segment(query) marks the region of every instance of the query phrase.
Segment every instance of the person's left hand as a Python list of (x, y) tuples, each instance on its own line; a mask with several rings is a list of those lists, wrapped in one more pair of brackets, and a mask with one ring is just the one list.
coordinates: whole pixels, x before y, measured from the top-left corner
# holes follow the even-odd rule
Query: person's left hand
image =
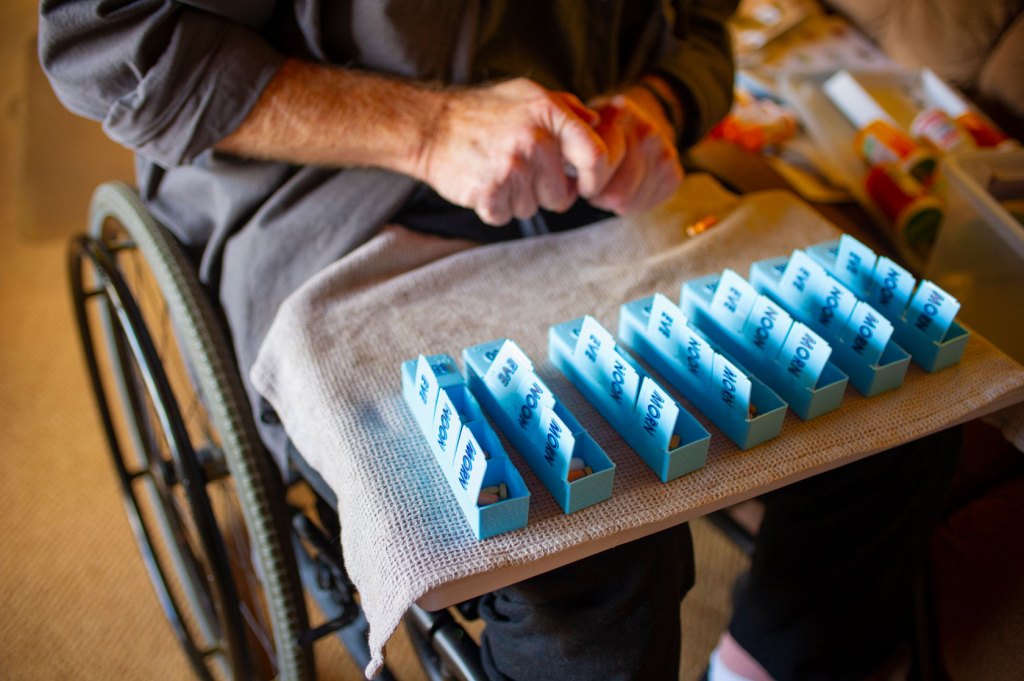
[(634, 87), (610, 97), (600, 98), (587, 104), (599, 112), (601, 118), (595, 129), (610, 149), (620, 150), (622, 157), (616, 170), (603, 189), (589, 197), (590, 204), (619, 215), (634, 214), (653, 208), (671, 196), (682, 182), (683, 172), (674, 141), (675, 133), (659, 103), (651, 94), (641, 88)]

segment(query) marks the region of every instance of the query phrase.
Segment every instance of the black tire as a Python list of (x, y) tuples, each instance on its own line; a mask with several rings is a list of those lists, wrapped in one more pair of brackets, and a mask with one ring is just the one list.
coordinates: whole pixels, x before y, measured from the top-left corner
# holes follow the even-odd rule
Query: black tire
[(89, 234), (73, 241), (69, 262), (72, 291), (86, 359), (111, 452), (122, 486), (128, 515), (160, 602), (199, 677), (310, 679), (314, 670), (311, 646), (300, 644), (300, 634), (309, 627), (293, 546), (282, 478), (260, 443), (223, 327), (181, 246), (149, 213), (133, 189), (119, 183), (100, 185), (92, 199)]

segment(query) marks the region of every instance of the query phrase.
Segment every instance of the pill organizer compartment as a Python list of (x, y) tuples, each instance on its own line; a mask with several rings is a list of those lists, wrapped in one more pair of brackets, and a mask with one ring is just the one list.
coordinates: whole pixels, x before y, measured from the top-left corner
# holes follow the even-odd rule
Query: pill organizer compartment
[[(494, 421), (552, 495), (563, 512), (570, 513), (611, 498), (615, 466), (607, 455), (557, 398), (552, 409), (573, 435), (574, 446), (570, 457), (558, 458), (550, 463), (545, 457), (544, 448), (517, 424), (517, 414), (509, 412), (498, 400), (484, 381), (484, 377), (506, 339), (498, 339), (464, 349), (463, 354), (467, 383), (471, 391), (490, 418)], [(593, 472), (570, 483), (567, 479), (569, 462), (571, 457), (580, 458)]]
[[(863, 358), (852, 350), (847, 340), (830, 336), (824, 336), (833, 348), (832, 358), (837, 366), (848, 375), (850, 383), (865, 396), (872, 396), (897, 388), (902, 384), (911, 356), (892, 339), (886, 345), (879, 360), (873, 364), (866, 363)], [(759, 292), (766, 295), (789, 312), (794, 318), (805, 323), (812, 322), (805, 313), (789, 303), (779, 292), (779, 282), (788, 262), (788, 257), (783, 256), (755, 262), (751, 266), (749, 280)]]
[[(618, 337), (642, 359), (653, 367), (742, 449), (749, 449), (780, 434), (787, 404), (756, 376), (745, 370), (752, 384), (751, 402), (758, 411), (752, 418), (727, 408), (723, 402), (715, 397), (709, 386), (699, 384), (685, 367), (680, 356), (669, 356), (648, 339), (650, 312), (654, 297), (650, 296), (623, 304), (620, 309)], [(714, 351), (721, 353), (742, 370), (742, 363), (737, 362), (697, 329), (693, 329)]]
[[(912, 321), (907, 319), (904, 314), (891, 314), (885, 309), (880, 310), (894, 325), (894, 338), (899, 345), (909, 353), (916, 363), (928, 372), (935, 372), (959, 362), (962, 357), (969, 338), (970, 332), (954, 320), (941, 340), (935, 341), (925, 337)], [(839, 239), (814, 245), (803, 250), (832, 274), (836, 274)], [(852, 289), (854, 293), (860, 297), (865, 297), (869, 291)]]
[(815, 384), (812, 388), (802, 384), (791, 375), (784, 364), (750, 347), (749, 341), (740, 334), (729, 330), (711, 311), (711, 301), (721, 275), (713, 274), (685, 282), (682, 287), (680, 307), (693, 324), (730, 354), (734, 356), (784, 399), (793, 411), (805, 421), (838, 408), (841, 403), (849, 377), (828, 360)]
[[(463, 427), (470, 430), (479, 446), (487, 455), (486, 466), (481, 485), (475, 488), (469, 484), (464, 486), (460, 478), (460, 463), (445, 455), (437, 441), (433, 420), (436, 398), (424, 401), (416, 381), (418, 360), (408, 360), (401, 365), (403, 397), (445, 477), (465, 517), (477, 538), (482, 539), (527, 526), (530, 494), (520, 474), (508, 457), (499, 439), (484, 417), (481, 408), (467, 387), (452, 358), (447, 355), (434, 355), (426, 359), (433, 369), (439, 391), (445, 392), (458, 413)], [(478, 506), (478, 487), (495, 485), (506, 484), (507, 498), (485, 506)], [(461, 439), (461, 432), (448, 434), (457, 444)]]
[[(549, 330), (549, 358), (567, 377), (649, 466), (662, 482), (667, 482), (705, 466), (711, 435), (691, 413), (680, 407), (672, 432), (679, 440), (678, 446), (666, 449), (658, 446), (644, 429), (642, 420), (634, 415), (635, 396), (627, 409), (615, 402), (610, 395), (585, 368), (578, 366), (574, 359), (576, 346), (579, 341), (579, 331), (583, 323), (583, 317), (553, 326)], [(639, 376), (638, 388), (648, 374), (627, 352), (617, 346), (613, 349), (618, 359), (633, 368)]]

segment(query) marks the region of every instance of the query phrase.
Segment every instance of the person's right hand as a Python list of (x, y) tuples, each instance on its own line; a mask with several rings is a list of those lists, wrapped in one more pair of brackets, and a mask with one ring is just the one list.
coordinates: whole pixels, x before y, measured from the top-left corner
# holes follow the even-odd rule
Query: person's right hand
[(587, 197), (599, 193), (612, 177), (622, 157), (622, 146), (603, 139), (593, 128), (599, 117), (571, 94), (549, 91), (529, 79), (521, 78), (494, 85), (446, 92), (446, 102), (432, 132), (417, 156), (415, 175), (434, 188), (443, 197), (456, 204), (473, 209), (486, 224), (503, 225), (513, 218), (529, 218), (540, 208), (561, 212), (568, 209), (579, 196)]
[(683, 178), (683, 170), (675, 144), (675, 133), (659, 103), (643, 89), (633, 87), (617, 95), (598, 99), (590, 103), (599, 112), (601, 120), (595, 130), (611, 145), (622, 145), (624, 152), (613, 176), (599, 192), (589, 198), (593, 205), (620, 215), (636, 214), (653, 208), (667, 199), (677, 190)]

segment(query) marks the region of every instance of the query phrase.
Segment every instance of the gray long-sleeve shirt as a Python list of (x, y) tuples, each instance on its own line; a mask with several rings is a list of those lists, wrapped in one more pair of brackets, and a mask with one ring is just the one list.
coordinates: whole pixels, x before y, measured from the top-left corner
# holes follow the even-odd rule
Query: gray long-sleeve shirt
[(732, 63), (724, 20), (735, 9), (736, 0), (293, 0), (42, 0), (40, 18), (40, 58), (59, 97), (71, 111), (101, 121), (110, 138), (136, 151), (139, 189), (153, 211), (193, 251), (201, 254), (201, 279), (217, 291), (229, 322), (240, 366), (246, 375), (280, 302), (313, 274), (362, 243), (401, 208), (417, 185), (411, 178), (374, 168), (324, 168), (240, 159), (212, 151), (212, 147), (238, 127), (287, 56), (443, 82), (475, 82), (525, 75), (550, 88), (571, 91), (584, 100), (634, 80), (646, 72), (657, 72), (673, 85), (684, 104), (686, 118), (681, 145), (691, 144), (728, 110), (732, 88)]

